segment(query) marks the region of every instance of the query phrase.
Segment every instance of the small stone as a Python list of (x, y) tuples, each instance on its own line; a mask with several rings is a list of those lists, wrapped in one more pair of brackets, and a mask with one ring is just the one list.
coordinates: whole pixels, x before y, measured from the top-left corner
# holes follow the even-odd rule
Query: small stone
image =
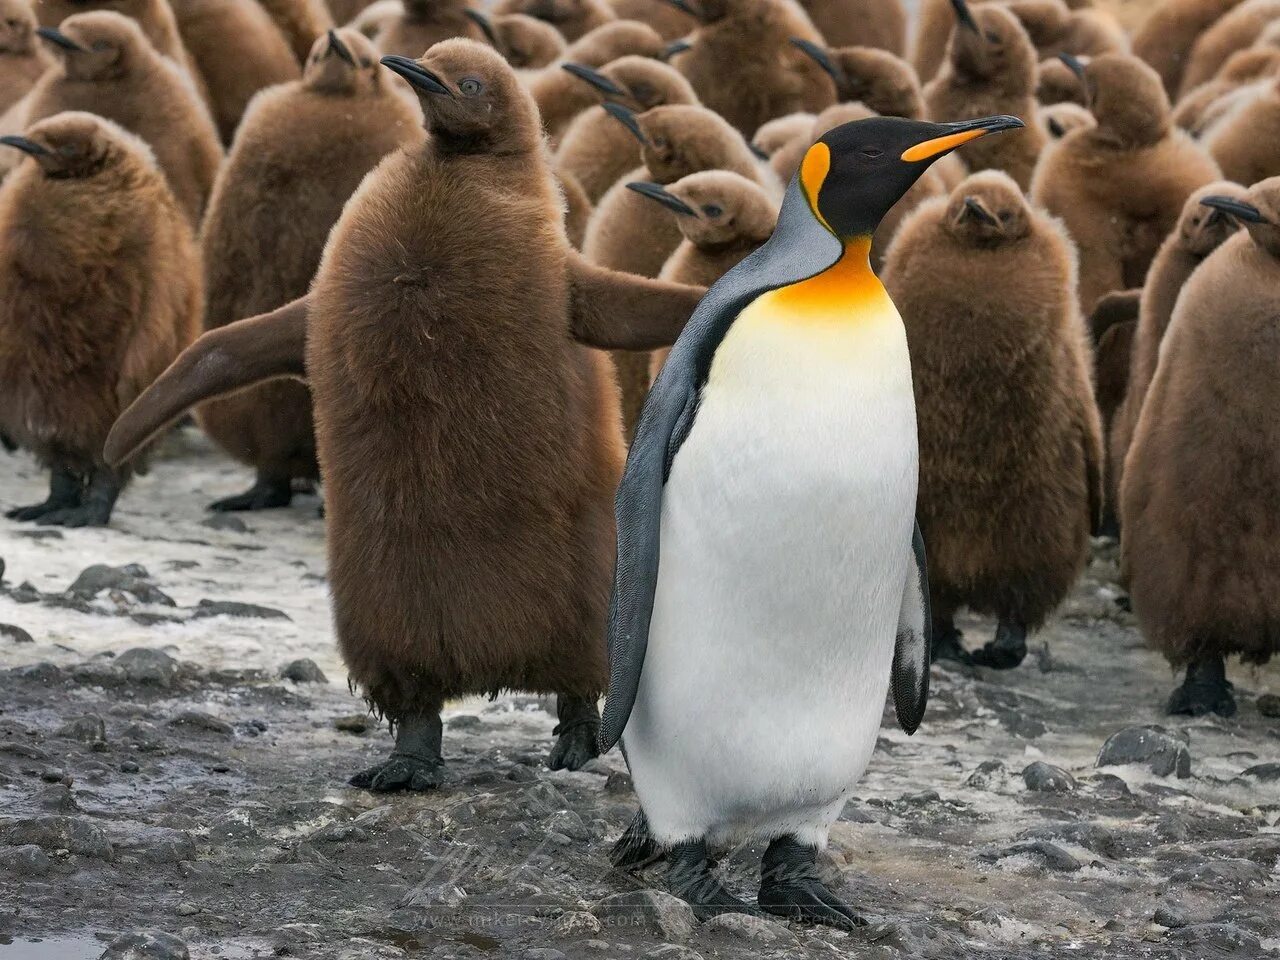
[(1264, 694), (1259, 697), (1257, 701), (1257, 709), (1262, 716), (1270, 718), (1280, 718), (1280, 695), (1272, 694)]
[(216, 513), (201, 522), (201, 526), (211, 529), (241, 533), (248, 533), (249, 529), (242, 519), (229, 513)]
[(614, 771), (607, 777), (604, 789), (606, 793), (615, 794), (627, 794), (631, 793), (633, 789), (631, 777), (627, 773), (619, 771)]
[(121, 762), (119, 769), (122, 773), (137, 773), (141, 770), (139, 764), (130, 760)]
[(1273, 783), (1280, 781), (1280, 763), (1273, 762), (1254, 765), (1244, 770), (1240, 776), (1256, 780), (1260, 782)]
[(229, 723), (202, 711), (188, 710), (180, 713), (169, 721), (169, 726), (182, 727), (229, 737), (233, 735), (233, 727)]
[(128, 678), (124, 670), (109, 661), (93, 660), (76, 666), (71, 669), (71, 677), (73, 681), (79, 684), (106, 688), (117, 687), (126, 682)]
[(1068, 772), (1056, 766), (1037, 760), (1022, 770), (1022, 776), (1028, 790), (1036, 792), (1065, 793), (1074, 791), (1076, 787), (1075, 781)]
[(1186, 910), (1178, 904), (1166, 903), (1158, 906), (1154, 912), (1152, 920), (1156, 923), (1169, 928), (1175, 929), (1187, 926), (1190, 922)]
[(40, 846), (33, 844), (25, 844), (11, 847), (0, 847), (0, 870), (21, 877), (34, 877), (45, 876), (50, 871), (52, 864), (50, 859)]
[(529, 783), (536, 782), (539, 778), (535, 769), (523, 764), (514, 764), (508, 772), (506, 778), (511, 781), (521, 783)]
[(337, 730), (356, 735), (362, 735), (374, 728), (375, 722), (369, 714), (353, 714), (340, 717), (334, 719), (334, 725)]
[(164, 749), (164, 740), (155, 727), (145, 722), (136, 722), (126, 727), (120, 734), (120, 739), (138, 751), (147, 752), (155, 752)]
[(1017, 843), (997, 852), (990, 852), (979, 854), (979, 859), (989, 862), (994, 862), (1007, 857), (1018, 855), (1032, 855), (1040, 858), (1048, 868), (1063, 872), (1073, 872), (1081, 869), (1083, 864), (1064, 849), (1048, 841), (1042, 840), (1034, 840)]
[(13, 642), (21, 644), (34, 643), (34, 639), (30, 633), (24, 629), (15, 625), (9, 624), (0, 624), (0, 638), (7, 639)]
[(447, 725), (450, 730), (470, 730), (477, 729), (482, 726), (482, 722), (480, 718), (476, 716), (463, 714), (450, 718)]
[(1171, 942), (1197, 947), (1196, 956), (1210, 955), (1205, 949), (1212, 951), (1241, 951), (1241, 956), (1256, 957), (1261, 956), (1261, 941), (1257, 936), (1233, 924), (1221, 923), (1206, 923), (1189, 925), (1170, 932), (1168, 936)]
[(1162, 727), (1154, 725), (1125, 728), (1109, 737), (1102, 747), (1096, 762), (1098, 767), (1128, 764), (1140, 764), (1148, 766), (1154, 775), (1163, 776), (1174, 774), (1180, 779), (1190, 777), (1191, 754), (1186, 743)]
[(201, 599), (190, 619), (199, 619), (217, 616), (226, 616), (238, 618), (279, 619), (288, 620), (292, 619), (285, 613), (277, 609), (255, 604), (230, 601), (216, 601)]
[(997, 759), (982, 761), (968, 777), (965, 782), (967, 786), (983, 790), (994, 790), (1005, 783), (1008, 775), (1004, 763)]
[(200, 912), (200, 908), (188, 901), (183, 901), (176, 906), (175, 911), (179, 916), (193, 916)]
[(64, 816), (42, 816), (12, 820), (0, 825), (0, 842), (17, 846), (34, 844), (47, 851), (66, 850), (79, 855), (108, 860), (114, 858), (114, 848), (102, 829), (88, 820)]
[(150, 577), (144, 567), (134, 564), (117, 567), (98, 564), (85, 568), (67, 590), (67, 594), (82, 600), (92, 599), (105, 590), (130, 594), (140, 603), (176, 607), (175, 601), (148, 581)]
[(106, 741), (106, 732), (104, 720), (99, 716), (90, 714), (68, 722), (58, 729), (55, 733), (59, 736), (87, 743), (101, 743)]
[(110, 943), (99, 960), (189, 960), (189, 951), (186, 943), (178, 937), (159, 931), (145, 931), (122, 935)]
[(62, 783), (58, 783), (39, 792), (32, 797), (32, 803), (39, 808), (60, 813), (74, 813), (80, 809), (68, 785)]
[(780, 923), (749, 915), (736, 913), (725, 913), (711, 918), (704, 925), (703, 929), (728, 935), (738, 939), (767, 944), (794, 942), (795, 937), (787, 928)]
[(585, 824), (580, 815), (570, 810), (562, 810), (554, 814), (545, 821), (544, 828), (550, 833), (557, 833), (561, 834), (570, 840), (584, 842), (591, 838)]
[(527, 949), (521, 955), (524, 960), (568, 960), (567, 955), (561, 951), (551, 948), (540, 947)]
[(16, 667), (9, 671), (9, 675), (14, 678), (23, 681), (47, 686), (51, 686), (62, 681), (63, 677), (63, 671), (53, 663), (43, 662)]
[(583, 911), (567, 911), (559, 916), (552, 927), (556, 936), (568, 938), (573, 937), (590, 936), (601, 933), (602, 924), (593, 914)]
[(1095, 774), (1088, 778), (1088, 784), (1096, 796), (1103, 798), (1117, 798), (1130, 796), (1132, 792), (1126, 782), (1120, 777), (1110, 774), (1101, 774)]
[(178, 661), (163, 651), (151, 648), (139, 647), (127, 650), (115, 659), (115, 666), (123, 671), (130, 682), (169, 688), (177, 681), (179, 673)]
[(298, 683), (328, 683), (327, 677), (318, 665), (311, 659), (304, 658), (293, 661), (284, 667), (281, 673), (282, 678)]
[(641, 955), (644, 960), (703, 960), (702, 955), (688, 947), (672, 944), (667, 944), (652, 949)]
[(593, 911), (595, 915), (605, 921), (624, 921), (642, 924), (665, 939), (682, 941), (692, 933), (696, 919), (692, 909), (687, 903), (665, 892), (654, 889), (646, 889), (626, 892), (606, 897), (597, 903)]

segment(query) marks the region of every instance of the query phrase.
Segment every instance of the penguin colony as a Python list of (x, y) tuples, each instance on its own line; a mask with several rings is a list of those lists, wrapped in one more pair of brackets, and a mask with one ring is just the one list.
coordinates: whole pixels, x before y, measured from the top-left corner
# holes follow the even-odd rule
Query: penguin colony
[[(255, 473), (250, 488), (214, 510), (286, 507), (297, 482), (322, 484), (335, 626), (352, 681), (396, 733), (390, 757), (351, 782), (375, 791), (436, 789), (448, 780), (440, 712), (449, 697), (511, 689), (556, 695), (559, 723), (547, 763), (572, 770), (621, 742), (641, 806), (613, 856), (624, 867), (666, 857), (669, 885), (702, 916), (753, 909), (713, 873), (714, 850), (747, 839), (765, 844), (757, 906), (780, 916), (847, 927), (862, 922), (815, 867), (829, 827), (870, 758), (888, 691), (908, 733), (922, 721), (931, 659), (1012, 669), (1087, 563), (1091, 533), (1119, 532), (1124, 577), (1145, 638), (1184, 674), (1166, 707), (1173, 714), (1234, 713), (1227, 657), (1261, 663), (1280, 649), (1280, 377), (1280, 4), (1273, 0), (1164, 0), (1132, 36), (1090, 0), (924, 0), (913, 32), (898, 0), (513, 0), (479, 8), (459, 0), (0, 0), (0, 434), (49, 469), (46, 501), (5, 507), (11, 522), (101, 527), (161, 431), (189, 409), (213, 441)], [(970, 650), (954, 621), (964, 607), (995, 618), (995, 636)]]

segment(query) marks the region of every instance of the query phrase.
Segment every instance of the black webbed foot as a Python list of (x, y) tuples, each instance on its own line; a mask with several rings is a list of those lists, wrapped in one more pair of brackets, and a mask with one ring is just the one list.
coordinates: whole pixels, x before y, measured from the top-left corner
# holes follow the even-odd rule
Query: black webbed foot
[(931, 648), (931, 662), (950, 661), (968, 665), (973, 662), (971, 656), (963, 644), (963, 635), (953, 624), (944, 626), (940, 629), (935, 623)]
[(55, 468), (51, 475), (50, 492), (48, 497), (43, 503), (22, 507), (13, 508), (4, 513), (7, 518), (22, 522), (38, 521), (56, 513), (80, 506), (84, 495), (84, 487), (80, 479), (69, 471), (61, 468)]
[(250, 489), (241, 494), (221, 499), (209, 505), (208, 509), (219, 512), (248, 511), (288, 507), (291, 503), (293, 494), (290, 482), (286, 480), (271, 480), (259, 478)]
[(443, 727), (439, 712), (435, 712), (404, 718), (396, 726), (396, 748), (387, 760), (355, 775), (349, 779), (350, 785), (376, 792), (391, 792), (404, 790), (425, 791), (439, 788), (444, 781), (444, 764), (441, 753)]
[(771, 842), (762, 859), (762, 882), (757, 902), (764, 911), (793, 920), (824, 924), (848, 930), (867, 924), (867, 920), (857, 914), (839, 900), (822, 881), (816, 866), (817, 848), (799, 842), (794, 836), (779, 837)]
[(554, 730), (557, 738), (547, 761), (550, 769), (578, 770), (599, 754), (597, 739), (600, 723), (600, 715), (595, 701), (569, 695), (558, 695), (557, 700), (558, 723)]
[(1173, 715), (1201, 716), (1210, 713), (1225, 717), (1233, 716), (1238, 709), (1232, 691), (1234, 686), (1226, 679), (1224, 658), (1213, 657), (1189, 663), (1183, 684), (1174, 691), (1167, 704), (1166, 712)]
[(111, 505), (91, 500), (79, 506), (66, 508), (43, 514), (37, 520), (38, 524), (44, 526), (59, 526), (71, 528), (92, 527), (103, 527), (108, 525), (112, 511)]
[(1027, 654), (1026, 627), (1016, 621), (1001, 619), (998, 625), (995, 638), (983, 647), (971, 653), (971, 661), (976, 665), (996, 669), (1011, 669), (1019, 666)]
[(760, 911), (731, 893), (712, 872), (704, 841), (691, 841), (672, 848), (667, 854), (668, 862), (667, 885), (671, 893), (687, 902), (700, 921), (725, 913), (740, 913), (759, 916)]

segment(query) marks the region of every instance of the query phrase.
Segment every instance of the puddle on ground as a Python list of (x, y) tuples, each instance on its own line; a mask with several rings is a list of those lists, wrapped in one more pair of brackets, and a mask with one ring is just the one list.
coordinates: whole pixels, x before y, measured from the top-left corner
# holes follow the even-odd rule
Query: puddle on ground
[(0, 960), (98, 960), (104, 949), (104, 943), (91, 936), (55, 936), (40, 938), (33, 937), (25, 938), (0, 935)]

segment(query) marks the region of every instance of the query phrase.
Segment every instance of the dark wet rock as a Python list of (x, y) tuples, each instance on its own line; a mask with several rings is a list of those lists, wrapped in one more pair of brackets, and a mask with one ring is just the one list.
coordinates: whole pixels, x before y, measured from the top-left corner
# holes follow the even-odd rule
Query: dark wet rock
[(691, 948), (675, 944), (666, 944), (654, 948), (641, 955), (642, 960), (703, 960), (702, 955)]
[(164, 738), (153, 725), (143, 722), (136, 722), (125, 727), (120, 734), (120, 739), (134, 749), (143, 752), (154, 752), (162, 750), (165, 745)]
[(1280, 695), (1272, 694), (1262, 694), (1257, 701), (1257, 707), (1260, 714), (1265, 717), (1272, 718), (1280, 718)]
[(108, 834), (118, 855), (136, 858), (142, 862), (158, 864), (174, 864), (194, 859), (197, 851), (193, 838), (186, 831), (126, 821), (109, 824), (107, 828)]
[(189, 960), (189, 951), (186, 943), (174, 935), (159, 931), (145, 931), (125, 934), (113, 940), (102, 954), (100, 960)]
[(515, 764), (508, 771), (506, 777), (507, 780), (518, 783), (533, 783), (540, 779), (538, 771), (534, 768), (523, 764)]
[(117, 687), (127, 682), (128, 677), (125, 671), (113, 662), (95, 659), (72, 667), (70, 671), (71, 679), (76, 683), (88, 686), (97, 686), (106, 688)]
[(1040, 761), (1036, 761), (1024, 768), (1021, 775), (1028, 790), (1036, 792), (1062, 793), (1073, 792), (1076, 788), (1076, 783), (1069, 773), (1059, 767)]
[(58, 736), (64, 737), (86, 743), (101, 743), (106, 741), (106, 730), (104, 721), (100, 716), (89, 714), (70, 721), (59, 728), (56, 732)]
[(1131, 796), (1132, 792), (1125, 781), (1121, 778), (1112, 774), (1098, 773), (1087, 777), (1083, 781), (1088, 789), (1096, 796), (1100, 798), (1117, 798)]
[(1273, 762), (1254, 765), (1244, 770), (1240, 776), (1260, 782), (1271, 783), (1280, 782), (1280, 763)]
[(779, 922), (773, 920), (741, 914), (727, 913), (712, 918), (705, 923), (702, 928), (705, 932), (722, 934), (737, 939), (762, 944), (785, 944), (794, 943), (796, 938), (786, 926)]
[(31, 798), (33, 805), (41, 809), (59, 813), (75, 813), (80, 809), (68, 784), (57, 783), (38, 792)]
[(614, 771), (607, 778), (604, 787), (605, 793), (616, 794), (630, 794), (633, 790), (631, 777), (627, 773), (619, 771)]
[(601, 932), (602, 925), (599, 919), (589, 912), (581, 911), (567, 911), (556, 918), (553, 927), (553, 932), (557, 937), (566, 938), (589, 938)]
[(67, 594), (82, 600), (94, 599), (100, 592), (107, 591), (130, 594), (140, 603), (176, 607), (176, 602), (149, 582), (149, 575), (143, 566), (132, 564), (119, 567), (97, 564), (84, 569), (67, 590)]
[(939, 802), (941, 799), (940, 794), (935, 790), (930, 789), (923, 791), (904, 795), (899, 798), (899, 802), (906, 805), (915, 806), (927, 806)]
[(460, 731), (477, 729), (482, 725), (483, 721), (477, 716), (464, 714), (453, 717), (447, 721), (447, 725), (450, 730)]
[(1050, 869), (1063, 872), (1079, 871), (1083, 865), (1080, 861), (1058, 845), (1045, 840), (1033, 840), (1014, 844), (1002, 850), (985, 852), (978, 855), (979, 859), (988, 862), (994, 862), (1008, 857), (1020, 855), (1037, 857)]
[(1109, 737), (1102, 747), (1096, 762), (1098, 767), (1131, 764), (1147, 765), (1156, 776), (1175, 775), (1179, 778), (1190, 777), (1191, 756), (1187, 743), (1161, 726), (1150, 725), (1125, 728)]
[(1015, 736), (1025, 739), (1036, 739), (1047, 732), (1047, 726), (1035, 716), (1042, 711), (1039, 703), (1006, 688), (980, 684), (974, 691), (979, 701), (993, 713), (1002, 727)]
[(684, 940), (692, 933), (696, 920), (691, 907), (683, 901), (665, 892), (653, 889), (626, 892), (609, 896), (596, 903), (592, 912), (606, 923), (635, 923), (643, 925), (651, 932), (669, 940)]
[(64, 677), (63, 671), (53, 663), (47, 662), (19, 666), (12, 669), (8, 672), (11, 677), (26, 682), (50, 686), (61, 682)]
[(2, 623), (0, 626), (0, 638), (21, 644), (34, 643), (34, 639), (30, 633), (24, 629), (13, 624)]
[(565, 796), (550, 783), (543, 781), (539, 781), (525, 790), (523, 794), (525, 804), (531, 812), (547, 814), (567, 809), (570, 805)]
[(35, 603), (41, 601), (41, 593), (34, 585), (25, 581), (11, 590), (9, 596), (14, 602), (22, 604)]
[(1270, 876), (1270, 865), (1264, 865), (1243, 859), (1223, 859), (1219, 860), (1202, 861), (1172, 874), (1170, 880), (1173, 884), (1192, 885), (1221, 890), (1241, 891), (1255, 885), (1266, 883)]
[(590, 837), (590, 833), (580, 815), (571, 810), (562, 810), (554, 814), (545, 821), (543, 825), (546, 830), (559, 833), (573, 841), (586, 842)]
[(249, 533), (249, 528), (242, 519), (229, 513), (216, 513), (201, 522), (201, 526), (211, 529), (240, 533)]
[(1191, 922), (1187, 910), (1178, 903), (1161, 903), (1155, 910), (1152, 918), (1155, 923), (1173, 929), (1185, 927)]
[(41, 816), (14, 820), (0, 825), (0, 843), (18, 846), (33, 844), (47, 851), (64, 849), (76, 854), (107, 860), (114, 858), (114, 849), (104, 829), (84, 819), (64, 816)]
[(169, 725), (189, 730), (215, 734), (220, 736), (231, 737), (235, 733), (232, 725), (206, 712), (194, 710), (184, 710), (168, 721)]
[(29, 877), (41, 877), (48, 874), (52, 866), (51, 860), (40, 846), (35, 844), (0, 847), (0, 872), (6, 872), (20, 878)]
[(292, 619), (285, 613), (277, 609), (250, 603), (230, 601), (216, 601), (201, 599), (190, 619), (198, 619), (217, 616), (226, 616), (238, 618), (279, 619), (288, 620)]
[(364, 735), (378, 726), (377, 721), (368, 714), (353, 714), (335, 718), (333, 722), (336, 729), (343, 732), (358, 735)]
[(991, 791), (999, 789), (1007, 784), (1008, 778), (1008, 772), (1003, 762), (997, 759), (982, 761), (966, 779), (965, 784), (971, 788)]
[(140, 772), (140, 765), (134, 761), (127, 760), (121, 762), (119, 768), (122, 773), (132, 774)]
[(1130, 838), (1123, 837), (1115, 831), (1099, 824), (1087, 822), (1064, 822), (1040, 825), (1033, 827), (1026, 832), (1027, 837), (1033, 839), (1056, 839), (1082, 847), (1102, 856), (1112, 859), (1120, 859), (1131, 853), (1130, 846), (1140, 846)]
[[(1198, 951), (1209, 949), (1221, 951), (1235, 951), (1240, 958), (1261, 956), (1261, 942), (1259, 937), (1232, 924), (1221, 923), (1190, 924), (1176, 930), (1172, 930), (1168, 935), (1169, 942), (1194, 948)], [(1198, 952), (1198, 956), (1206, 955)]]
[(115, 666), (124, 671), (128, 680), (133, 683), (159, 686), (166, 689), (172, 687), (178, 680), (180, 673), (179, 662), (168, 654), (158, 649), (142, 647), (128, 649), (116, 658)]
[(455, 908), (466, 901), (467, 893), (453, 881), (449, 880), (422, 883), (412, 889), (397, 905), (401, 908), (416, 908), (446, 906)]
[(281, 672), (282, 678), (298, 683), (327, 683), (328, 679), (322, 670), (313, 660), (304, 658), (293, 661), (285, 666)]

